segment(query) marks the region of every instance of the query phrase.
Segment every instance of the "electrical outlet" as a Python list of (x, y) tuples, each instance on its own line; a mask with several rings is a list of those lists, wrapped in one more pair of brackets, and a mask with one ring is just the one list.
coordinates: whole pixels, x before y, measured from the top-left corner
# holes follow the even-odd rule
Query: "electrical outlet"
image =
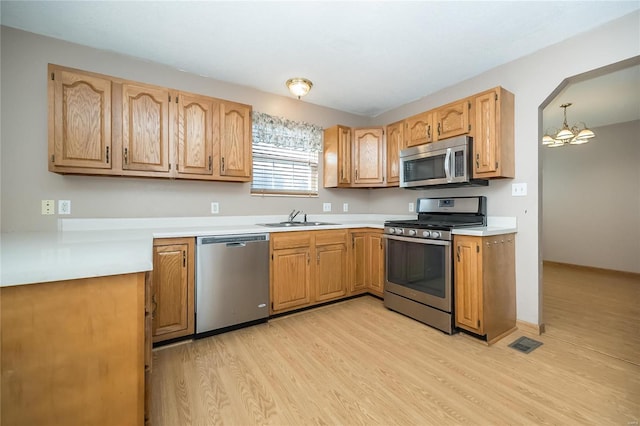
[(219, 203), (217, 202), (212, 202), (211, 205), (211, 213), (214, 214), (218, 214), (219, 212)]
[(71, 201), (69, 200), (58, 200), (58, 214), (63, 215), (67, 215), (71, 214)]
[(515, 183), (513, 184), (512, 185), (512, 196), (526, 196), (527, 194), (527, 184), (525, 183)]
[(413, 202), (409, 202), (411, 203), (408, 203), (408, 211), (410, 212), (414, 212), (415, 210), (415, 206)]
[(55, 200), (41, 200), (41, 214), (44, 215), (51, 215), (55, 214)]
[(349, 210), (349, 204), (347, 203), (343, 203), (343, 212), (348, 212)]
[(331, 203), (323, 203), (323, 212), (331, 212), (332, 208), (332, 207)]

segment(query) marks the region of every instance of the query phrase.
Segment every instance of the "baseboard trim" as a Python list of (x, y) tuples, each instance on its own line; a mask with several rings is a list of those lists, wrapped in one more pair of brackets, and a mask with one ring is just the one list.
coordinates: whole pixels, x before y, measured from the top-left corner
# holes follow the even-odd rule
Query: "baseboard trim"
[(627, 271), (622, 271), (596, 267), (581, 265), (566, 263), (551, 261), (547, 261), (543, 261), (543, 266), (553, 266), (566, 267), (575, 269), (595, 272), (606, 273), (610, 273), (640, 278), (640, 273), (631, 272)]
[(543, 334), (545, 331), (545, 325), (543, 324), (534, 324), (529, 322), (518, 320), (516, 322), (517, 329), (534, 334), (539, 335)]

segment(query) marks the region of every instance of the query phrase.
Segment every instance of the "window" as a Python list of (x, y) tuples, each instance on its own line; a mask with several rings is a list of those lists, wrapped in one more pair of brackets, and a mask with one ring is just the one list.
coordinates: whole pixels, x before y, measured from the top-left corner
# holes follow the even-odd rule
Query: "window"
[(318, 196), (318, 155), (322, 142), (322, 128), (311, 124), (295, 122), (253, 111), (253, 179), (251, 189), (251, 194)]

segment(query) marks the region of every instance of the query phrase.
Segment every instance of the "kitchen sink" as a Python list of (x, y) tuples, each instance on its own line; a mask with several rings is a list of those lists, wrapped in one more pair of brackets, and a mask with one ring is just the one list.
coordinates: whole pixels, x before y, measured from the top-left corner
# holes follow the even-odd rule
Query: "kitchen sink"
[(311, 221), (307, 222), (292, 222), (287, 221), (285, 222), (272, 223), (258, 224), (262, 226), (273, 227), (297, 227), (314, 226), (318, 226), (337, 225), (336, 223), (322, 222)]

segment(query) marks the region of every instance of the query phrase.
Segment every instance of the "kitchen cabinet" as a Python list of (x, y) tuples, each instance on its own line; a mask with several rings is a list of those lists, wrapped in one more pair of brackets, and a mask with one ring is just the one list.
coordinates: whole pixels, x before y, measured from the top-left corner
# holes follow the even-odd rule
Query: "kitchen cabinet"
[(323, 186), (326, 188), (345, 187), (349, 187), (351, 183), (351, 168), (352, 132), (351, 128), (345, 126), (337, 125), (324, 130), (323, 169)]
[(500, 87), (478, 94), (473, 98), (475, 113), (475, 122), (473, 136), (474, 167), (473, 172), (473, 178), (515, 178), (514, 139), (514, 95)]
[(386, 126), (386, 140), (387, 144), (386, 151), (386, 180), (387, 186), (399, 186), (400, 168), (400, 152), (405, 146), (405, 131), (404, 133), (406, 122), (404, 121), (400, 121)]
[(347, 230), (328, 230), (326, 231), (306, 231), (278, 233), (272, 233), (270, 241), (271, 251), (270, 285), (272, 304), (271, 313), (278, 313), (308, 306), (345, 296), (347, 291)]
[(225, 180), (250, 181), (252, 172), (252, 121), (251, 114), (252, 108), (247, 105), (226, 101), (222, 101), (220, 105), (220, 139), (218, 156), (220, 161), (220, 179)]
[(55, 172), (69, 170), (89, 171), (93, 169), (106, 173), (111, 173), (112, 166), (111, 103), (112, 86), (110, 80), (94, 74), (73, 70), (56, 69), (50, 66), (48, 88), (48, 118), (49, 170)]
[(352, 168), (354, 175), (353, 187), (377, 187), (384, 186), (385, 180), (385, 145), (384, 132), (383, 128), (353, 129), (353, 163)]
[(194, 242), (193, 238), (154, 239), (153, 256), (152, 314), (152, 334), (154, 343), (166, 340), (190, 335), (194, 333)]
[(252, 137), (251, 106), (209, 97), (49, 64), (48, 96), (49, 100), (49, 170), (53, 172), (92, 175), (105, 175), (247, 182), (252, 178)]
[(488, 237), (454, 235), (454, 274), (455, 320), (456, 326), (482, 337), (490, 345), (516, 329), (515, 273), (515, 234), (505, 234)]
[(140, 425), (144, 423), (145, 383), (144, 373), (145, 351), (144, 340), (145, 272), (4, 287), (0, 289), (2, 334), (1, 339), (2, 378), (1, 382), (2, 404), (2, 424), (13, 425)]
[(404, 120), (405, 126), (405, 146), (410, 147), (432, 142), (435, 140), (435, 135), (433, 123), (434, 115), (433, 111), (427, 111), (408, 118)]
[[(213, 176), (213, 162), (214, 130), (219, 130), (219, 104), (215, 99), (181, 92), (177, 97), (178, 104), (177, 165), (178, 175), (194, 175)], [(220, 137), (216, 133), (216, 143)]]
[(350, 294), (356, 294), (368, 291), (379, 296), (383, 296), (384, 286), (384, 246), (382, 236), (382, 230), (364, 229), (355, 229), (350, 231), (351, 243), (351, 250), (350, 259), (351, 267), (350, 290)]
[(435, 110), (436, 134), (437, 140), (446, 139), (452, 137), (466, 134), (471, 131), (470, 120), (470, 112), (472, 104), (469, 99), (463, 99), (440, 107)]
[(169, 172), (169, 93), (167, 89), (135, 83), (122, 84), (122, 171), (159, 172), (168, 176)]

